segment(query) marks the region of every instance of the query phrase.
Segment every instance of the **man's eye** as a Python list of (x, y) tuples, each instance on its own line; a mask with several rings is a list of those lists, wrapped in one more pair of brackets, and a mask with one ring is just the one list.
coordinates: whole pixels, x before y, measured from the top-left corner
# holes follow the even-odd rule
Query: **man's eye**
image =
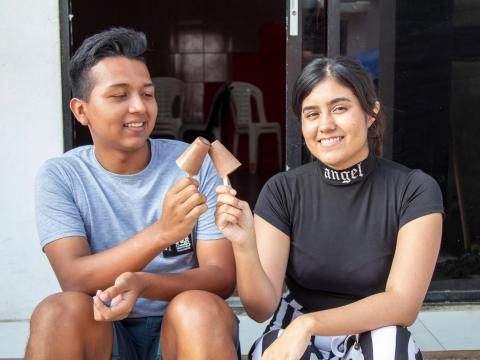
[(152, 97), (155, 96), (151, 93), (144, 93), (144, 96), (148, 97)]
[(127, 96), (127, 94), (125, 93), (122, 93), (118, 94), (113, 94), (112, 97), (117, 98), (122, 98)]

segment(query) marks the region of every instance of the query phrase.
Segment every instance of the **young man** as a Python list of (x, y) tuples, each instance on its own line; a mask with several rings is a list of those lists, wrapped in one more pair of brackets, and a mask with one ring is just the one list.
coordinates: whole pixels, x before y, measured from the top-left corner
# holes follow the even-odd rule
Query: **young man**
[(95, 145), (76, 148), (57, 158), (47, 161), (38, 174), (36, 188), (36, 210), (40, 242), (64, 291), (44, 299), (34, 311), (31, 320), (31, 332), (25, 359), (160, 359), (163, 352), (163, 359), (235, 359), (237, 355), (237, 324), (233, 314), (223, 299), (230, 295), (234, 287), (235, 272), (231, 246), (214, 225), (215, 187), (221, 182), (208, 156), (197, 179), (188, 178), (174, 163), (188, 145), (177, 141), (148, 139), (158, 114), (153, 85), (142, 55), (146, 49), (145, 34), (122, 28), (115, 28), (87, 38), (71, 60), (70, 74), (74, 98), (70, 102), (71, 111), (82, 125), (89, 127)]

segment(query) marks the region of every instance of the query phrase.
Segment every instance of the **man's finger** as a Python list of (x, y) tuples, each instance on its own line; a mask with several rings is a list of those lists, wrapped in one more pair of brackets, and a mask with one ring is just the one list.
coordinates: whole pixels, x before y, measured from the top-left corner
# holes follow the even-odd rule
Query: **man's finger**
[(101, 292), (98, 296), (103, 302), (104, 303), (111, 300), (122, 293), (128, 290), (129, 290), (125, 281), (118, 281), (112, 286)]
[(190, 213), (194, 208), (205, 203), (207, 199), (206, 199), (205, 195), (204, 195), (200, 193), (196, 193), (194, 194), (193, 194), (187, 199), (185, 201), (180, 207), (181, 210), (186, 214)]
[(172, 188), (170, 188), (169, 192), (173, 194), (177, 194), (184, 190), (186, 188), (191, 185), (198, 189), (199, 184), (198, 181), (190, 177), (185, 177), (176, 182)]
[(184, 202), (188, 201), (189, 198), (195, 194), (200, 194), (200, 193), (197, 186), (193, 184), (190, 184), (184, 188), (179, 192), (175, 194), (173, 198), (172, 198), (175, 203), (179, 205), (184, 203)]
[(106, 307), (102, 301), (98, 296), (94, 296), (93, 298), (94, 312), (94, 319), (97, 321), (105, 321), (104, 312), (104, 310)]

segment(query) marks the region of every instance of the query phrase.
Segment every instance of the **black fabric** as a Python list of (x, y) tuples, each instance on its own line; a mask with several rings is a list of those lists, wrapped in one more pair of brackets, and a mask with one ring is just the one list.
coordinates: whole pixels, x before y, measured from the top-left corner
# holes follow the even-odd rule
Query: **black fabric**
[(262, 340), (262, 355), (270, 345), (278, 338), (278, 334), (280, 330), (275, 330), (265, 335)]
[[(373, 347), (372, 336), (370, 331), (360, 334), (360, 338), (359, 340), (363, 355), (365, 360), (373, 360)], [(349, 345), (353, 347), (353, 344)]]
[(397, 333), (396, 339), (395, 354), (395, 360), (399, 360), (408, 359), (408, 345), (411, 335), (409, 331), (402, 327), (398, 326), (396, 327)]
[(296, 301), (305, 307), (307, 312), (322, 310), (345, 305), (375, 293), (384, 291), (392, 261), (399, 229), (413, 219), (432, 213), (443, 213), (443, 202), (438, 184), (428, 175), (419, 170), (412, 170), (393, 162), (370, 155), (362, 164), (362, 176), (347, 183), (327, 181), (324, 175), (325, 166), (318, 161), (310, 163), (290, 171), (278, 174), (269, 180), (261, 191), (254, 212), (290, 237), (291, 243), (286, 279), (287, 285)]

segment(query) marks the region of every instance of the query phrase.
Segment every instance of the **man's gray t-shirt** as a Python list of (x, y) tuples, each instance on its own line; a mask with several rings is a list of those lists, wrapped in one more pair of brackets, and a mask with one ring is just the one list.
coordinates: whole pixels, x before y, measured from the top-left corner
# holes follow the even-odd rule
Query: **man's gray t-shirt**
[[(177, 141), (161, 139), (150, 139), (151, 149), (151, 160), (145, 169), (133, 175), (121, 175), (112, 173), (104, 169), (96, 159), (93, 145), (79, 147), (69, 151), (60, 157), (48, 160), (39, 171), (36, 181), (35, 196), (36, 216), (38, 232), (42, 248), (50, 242), (70, 236), (82, 236), (87, 238), (92, 253), (97, 253), (116, 246), (130, 238), (160, 218), (165, 194), (175, 183), (187, 175), (174, 163), (189, 144)], [(168, 248), (153, 259), (143, 270), (152, 273), (166, 273), (181, 272), (196, 266), (196, 262), (193, 248), (197, 240), (213, 240), (223, 238), (214, 221), (215, 204), (216, 200), (215, 188), (221, 181), (208, 155), (197, 177), (199, 189), (207, 198), (208, 211), (201, 216), (194, 228), (190, 237)], [(167, 303), (140, 298), (129, 317), (155, 316), (163, 314)]]

